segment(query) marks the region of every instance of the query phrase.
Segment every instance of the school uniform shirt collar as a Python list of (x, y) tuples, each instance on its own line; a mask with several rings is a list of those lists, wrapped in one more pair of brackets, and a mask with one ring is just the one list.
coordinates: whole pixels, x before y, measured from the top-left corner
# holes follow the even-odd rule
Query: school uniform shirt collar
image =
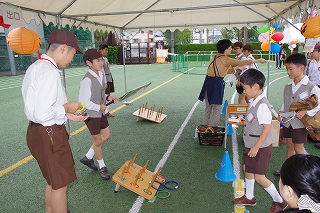
[(244, 54), (242, 53), (236, 57), (238, 59), (244, 56)]
[[(246, 56), (244, 55), (243, 57), (247, 60), (254, 60), (253, 56), (252, 55), (251, 53), (250, 55)], [(242, 60), (243, 60), (243, 59), (242, 58)]]
[(103, 75), (102, 71), (98, 71), (98, 74), (93, 71), (94, 70), (89, 69), (89, 73), (93, 76), (99, 79), (100, 79), (104, 76)]
[(320, 61), (317, 62), (315, 59), (313, 59), (310, 61), (310, 65), (312, 63), (316, 64), (320, 64)]
[(296, 85), (294, 84), (294, 80), (292, 78), (291, 82), (290, 82), (286, 85), (293, 85), (291, 86), (303, 85), (307, 85), (309, 81), (309, 80), (308, 76), (304, 76), (304, 78)]
[(40, 58), (38, 59), (41, 60), (48, 60), (50, 64), (51, 62), (52, 64), (60, 74), (61, 76), (62, 71), (61, 70), (56, 67), (58, 67), (57, 64), (52, 58), (45, 54), (41, 54)]
[(255, 107), (258, 102), (263, 98), (267, 96), (266, 95), (264, 91), (263, 90), (262, 94), (261, 94), (255, 99), (253, 98), (249, 100), (250, 106), (249, 104), (249, 108), (254, 107)]

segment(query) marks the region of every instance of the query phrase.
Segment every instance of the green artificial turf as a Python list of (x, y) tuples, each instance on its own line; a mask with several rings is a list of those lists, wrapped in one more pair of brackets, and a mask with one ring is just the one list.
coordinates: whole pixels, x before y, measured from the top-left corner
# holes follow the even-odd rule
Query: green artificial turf
[[(110, 108), (114, 114), (115, 118), (109, 118), (111, 137), (103, 146), (104, 159), (112, 175), (126, 162), (137, 154), (136, 164), (143, 166), (149, 160), (148, 170), (153, 171), (166, 153), (171, 143), (177, 138), (176, 143), (162, 168), (161, 174), (168, 179), (178, 181), (180, 185), (178, 189), (170, 191), (170, 197), (163, 199), (157, 198), (152, 202), (144, 201), (140, 210), (143, 213), (153, 213), (166, 212), (170, 213), (203, 212), (225, 213), (234, 211), (232, 183), (218, 181), (215, 177), (220, 165), (225, 149), (221, 146), (205, 146), (199, 145), (199, 140), (195, 137), (195, 127), (201, 123), (204, 110), (204, 102), (199, 103), (180, 135), (176, 135), (196, 102), (204, 79), (204, 75), (183, 74), (171, 71), (171, 64), (154, 64), (150, 65), (128, 65), (125, 70), (127, 91), (152, 81), (151, 85), (144, 91), (132, 97), (128, 101), (135, 99), (132, 105), (122, 106), (123, 102), (111, 105)], [(0, 178), (0, 212), (7, 213), (16, 212), (45, 213), (45, 207), (43, 198), (44, 190), (46, 184), (34, 159), (24, 162), (19, 162), (31, 155), (25, 143), (25, 135), (28, 122), (23, 112), (23, 104), (21, 96), (21, 83), (23, 76), (5, 76), (0, 78), (0, 95), (2, 124), (0, 138), (1, 161), (0, 174), (6, 173)], [(128, 212), (134, 204), (138, 196), (124, 187), (120, 187), (119, 192), (114, 194), (115, 183), (111, 180), (105, 181), (101, 180), (97, 172), (93, 171), (81, 164), (79, 160), (87, 151), (91, 145), (91, 137), (87, 128), (83, 129), (84, 123), (78, 123), (70, 122), (70, 131), (73, 135), (70, 139), (78, 180), (69, 185), (68, 194), (69, 209), (73, 213), (96, 213), (113, 212), (117, 213)], [(268, 92), (270, 102), (277, 111), (281, 108), (283, 87), (289, 80), (284, 69), (276, 70), (271, 67), (270, 72), (270, 82), (278, 78), (283, 77), (272, 84)], [(69, 100), (78, 100), (79, 83), (86, 71), (86, 67), (66, 69), (67, 96)], [(163, 113), (168, 116), (160, 124), (141, 119), (139, 121), (131, 114), (142, 105), (147, 103), (149, 107), (155, 105), (155, 111), (163, 106)], [(286, 157), (286, 146), (281, 146), (273, 149), (273, 154), (269, 167), (268, 178), (278, 187), (278, 178), (272, 175), (273, 170), (278, 169)], [(270, 197), (257, 183), (254, 190), (257, 198), (257, 206), (248, 208), (250, 212), (261, 213), (268, 212), (272, 201)], [(111, 69), (115, 82), (116, 93), (111, 94), (120, 97), (125, 93), (124, 71), (123, 66), (113, 65)], [(226, 84), (225, 99), (230, 102), (236, 88)], [(241, 156), (243, 145), (241, 134), (241, 128), (238, 128), (238, 138), (240, 166), (242, 169), (242, 160)], [(319, 150), (315, 149), (313, 142), (308, 142), (305, 146), (307, 151), (312, 154), (319, 155)], [(233, 157), (231, 137), (229, 136), (227, 142), (227, 148), (232, 162)], [(260, 69), (267, 75), (267, 65), (259, 65)], [(223, 115), (220, 123), (224, 123)], [(12, 164), (17, 167), (11, 169)]]

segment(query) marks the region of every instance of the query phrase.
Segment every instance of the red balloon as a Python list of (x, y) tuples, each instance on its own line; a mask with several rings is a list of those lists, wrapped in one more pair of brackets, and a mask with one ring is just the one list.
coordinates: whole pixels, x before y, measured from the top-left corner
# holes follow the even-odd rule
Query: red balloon
[(283, 33), (279, 32), (275, 33), (270, 37), (275, 41), (278, 42), (282, 40), (284, 37)]

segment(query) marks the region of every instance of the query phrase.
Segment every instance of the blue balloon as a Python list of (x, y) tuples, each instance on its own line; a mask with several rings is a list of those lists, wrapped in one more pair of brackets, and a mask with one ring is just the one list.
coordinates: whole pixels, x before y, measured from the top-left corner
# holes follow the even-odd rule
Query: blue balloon
[(276, 22), (272, 27), (273, 28), (278, 29), (280, 24), (280, 21)]
[(250, 211), (249, 210), (245, 210), (244, 213), (250, 213)]
[(276, 43), (271, 43), (271, 52), (275, 54), (279, 53), (281, 49), (280, 45)]

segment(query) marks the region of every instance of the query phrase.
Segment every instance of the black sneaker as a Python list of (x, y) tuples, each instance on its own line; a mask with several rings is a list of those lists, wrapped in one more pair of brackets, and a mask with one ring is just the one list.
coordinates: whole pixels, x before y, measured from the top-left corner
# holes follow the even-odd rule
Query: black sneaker
[(97, 165), (96, 167), (93, 160), (94, 159), (89, 159), (85, 156), (81, 158), (80, 161), (82, 163), (87, 166), (93, 170), (97, 171), (98, 169)]
[(276, 176), (280, 176), (280, 170), (276, 170), (272, 173)]
[(110, 179), (110, 175), (109, 175), (107, 167), (101, 167), (103, 168), (99, 169), (99, 172), (101, 179), (105, 180), (109, 180)]

